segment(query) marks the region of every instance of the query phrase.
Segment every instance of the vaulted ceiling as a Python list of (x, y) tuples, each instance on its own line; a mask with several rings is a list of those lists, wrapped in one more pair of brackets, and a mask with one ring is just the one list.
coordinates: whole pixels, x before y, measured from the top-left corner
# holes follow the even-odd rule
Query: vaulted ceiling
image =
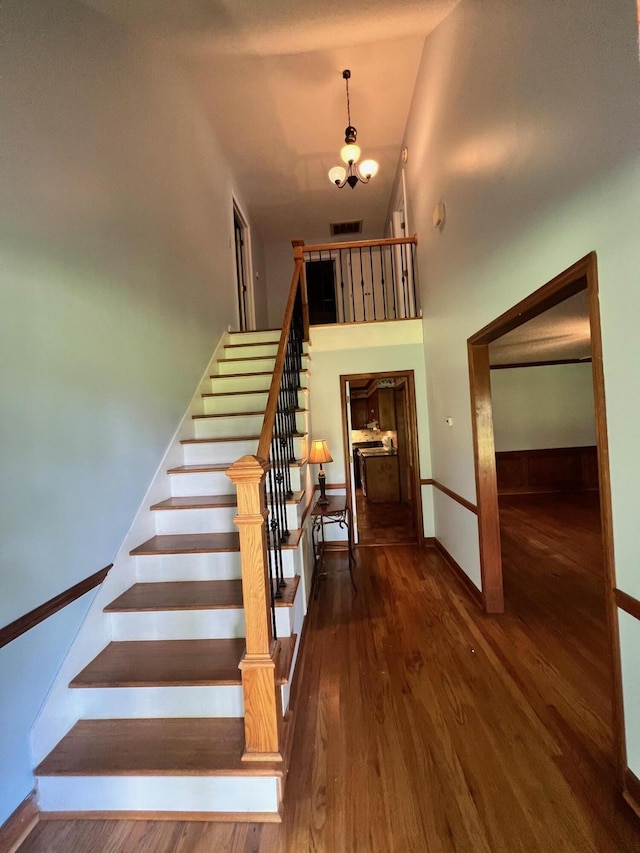
[[(449, 12), (459, 0), (369, 0), (356, 4), (341, 4), (328, 0), (88, 0), (94, 8), (136, 28), (163, 50), (172, 52), (190, 69), (253, 217), (266, 240), (301, 236), (308, 240), (329, 236), (329, 222), (363, 219), (363, 236), (380, 236), (384, 230), (394, 180), (398, 169), (404, 132), (425, 37)], [(353, 72), (350, 84), (352, 123), (356, 126), (363, 155), (378, 160), (381, 171), (369, 185), (339, 190), (326, 177), (330, 167), (338, 163), (347, 120), (344, 82), (341, 73), (347, 67)]]

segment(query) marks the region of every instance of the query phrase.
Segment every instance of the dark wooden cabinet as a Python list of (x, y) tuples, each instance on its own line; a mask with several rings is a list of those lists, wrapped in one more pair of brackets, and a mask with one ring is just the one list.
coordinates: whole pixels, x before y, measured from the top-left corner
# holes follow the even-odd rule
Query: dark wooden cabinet
[(378, 401), (378, 418), (380, 430), (385, 431), (392, 431), (396, 430), (395, 395), (393, 387), (392, 388), (379, 389), (377, 393)]
[(355, 399), (351, 398), (351, 420), (353, 429), (364, 429), (369, 419), (368, 416), (368, 406), (366, 398), (361, 398)]

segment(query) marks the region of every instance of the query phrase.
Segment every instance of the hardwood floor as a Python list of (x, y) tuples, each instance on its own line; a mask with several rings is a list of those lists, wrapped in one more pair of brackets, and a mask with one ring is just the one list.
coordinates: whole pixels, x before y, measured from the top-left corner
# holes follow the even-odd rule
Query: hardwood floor
[(360, 489), (356, 489), (356, 506), (358, 525), (359, 544), (363, 545), (401, 543), (416, 542), (416, 531), (413, 507), (409, 504), (396, 502), (373, 503), (365, 499)]
[[(591, 526), (598, 513), (588, 501), (549, 506), (538, 498), (516, 498), (502, 506), (507, 612), (498, 617), (482, 615), (436, 552), (411, 545), (358, 549), (357, 594), (352, 593), (347, 571), (329, 575), (310, 611), (304, 650), (304, 667), (296, 701), (298, 715), (282, 825), (112, 821), (42, 821), (22, 846), (19, 853), (103, 853), (218, 853), (450, 853), (623, 853), (640, 850), (640, 824), (615, 792), (608, 710), (608, 669), (597, 576), (598, 538)], [(329, 552), (327, 560), (343, 568), (345, 555)]]

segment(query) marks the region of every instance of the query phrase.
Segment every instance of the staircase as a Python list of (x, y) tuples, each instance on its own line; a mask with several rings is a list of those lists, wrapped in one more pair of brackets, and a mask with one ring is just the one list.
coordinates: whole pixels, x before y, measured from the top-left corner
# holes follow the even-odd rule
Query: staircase
[[(244, 741), (243, 694), (239, 664), (246, 646), (238, 531), (235, 527), (236, 494), (225, 472), (238, 457), (256, 453), (279, 337), (278, 330), (247, 333), (229, 333), (209, 390), (202, 395), (202, 412), (193, 416), (193, 435), (181, 440), (184, 462), (167, 470), (170, 495), (149, 507), (155, 521), (155, 535), (133, 549), (136, 582), (105, 606), (111, 640), (68, 684), (78, 703), (79, 719), (35, 770), (42, 813), (76, 813), (80, 816), (166, 816), (168, 812), (182, 819), (279, 820), (285, 769), (283, 762), (243, 760)], [(302, 520), (307, 501), (305, 491), (308, 373), (304, 355), (296, 417), (295, 462), (291, 467), (293, 495), (285, 507), (290, 536), (281, 553), (286, 586), (276, 604), (276, 679), (281, 689), (283, 714), (288, 708), (290, 681), (306, 606), (302, 570)]]

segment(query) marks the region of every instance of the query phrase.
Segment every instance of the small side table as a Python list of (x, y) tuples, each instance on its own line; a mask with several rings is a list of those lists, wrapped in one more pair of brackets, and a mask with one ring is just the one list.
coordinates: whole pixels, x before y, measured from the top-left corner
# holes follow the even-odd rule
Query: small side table
[(351, 516), (350, 508), (347, 502), (346, 495), (330, 496), (329, 503), (324, 505), (315, 504), (311, 509), (312, 525), (312, 539), (314, 558), (314, 599), (318, 593), (319, 578), (329, 573), (323, 570), (325, 543), (325, 525), (335, 523), (341, 528), (347, 530), (348, 556), (348, 564), (351, 582), (354, 592), (358, 591), (354, 580), (353, 569), (356, 563), (353, 547)]

